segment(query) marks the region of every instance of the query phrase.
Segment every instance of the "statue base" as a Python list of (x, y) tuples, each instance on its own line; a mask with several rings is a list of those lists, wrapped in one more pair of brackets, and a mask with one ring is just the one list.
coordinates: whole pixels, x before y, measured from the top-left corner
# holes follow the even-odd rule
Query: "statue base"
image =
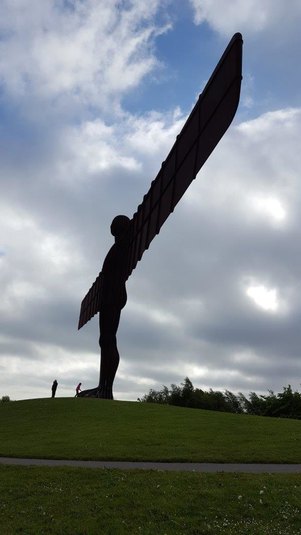
[(112, 390), (108, 389), (104, 389), (100, 387), (96, 387), (96, 388), (85, 390), (80, 392), (77, 397), (92, 398), (106, 399), (110, 399), (113, 400)]

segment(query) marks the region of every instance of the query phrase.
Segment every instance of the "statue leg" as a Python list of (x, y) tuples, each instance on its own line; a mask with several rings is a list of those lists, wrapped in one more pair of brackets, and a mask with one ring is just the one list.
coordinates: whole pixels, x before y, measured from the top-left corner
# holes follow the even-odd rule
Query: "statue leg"
[(117, 346), (117, 340), (116, 335), (120, 320), (121, 310), (126, 302), (126, 292), (125, 295), (125, 299), (122, 301), (121, 306), (105, 305), (103, 304), (101, 313), (99, 315), (99, 320), (100, 334), (99, 343), (101, 352), (100, 375), (98, 387), (83, 391), (78, 394), (78, 397), (88, 397), (108, 399), (113, 399), (113, 383), (119, 363), (119, 354)]
[(119, 363), (120, 358), (117, 346), (117, 340), (116, 335), (119, 324), (121, 311), (120, 309), (111, 308), (111, 310), (105, 310), (104, 313), (100, 313), (99, 317), (100, 337), (99, 342), (101, 350), (101, 357), (100, 376), (98, 397), (106, 399), (113, 399), (113, 394), (112, 389), (114, 380)]

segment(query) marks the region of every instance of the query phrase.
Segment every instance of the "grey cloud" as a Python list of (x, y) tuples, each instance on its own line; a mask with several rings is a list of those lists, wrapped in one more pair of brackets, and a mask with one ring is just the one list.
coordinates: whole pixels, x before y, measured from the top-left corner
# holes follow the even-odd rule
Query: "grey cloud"
[[(300, 109), (285, 109), (261, 115), (255, 120), (238, 122), (229, 131), (151, 245), (128, 282), (128, 304), (122, 315), (119, 336), (121, 362), (116, 382), (116, 394), (131, 400), (144, 394), (150, 387), (180, 382), (187, 374), (196, 386), (247, 391), (279, 387), (289, 382), (298, 388), (300, 333), (300, 282), (301, 256), (299, 252), (300, 204), (301, 190), (299, 186), (301, 117)], [(133, 214), (170, 148), (184, 118), (180, 113), (132, 115), (114, 108), (109, 117), (98, 108), (97, 115), (81, 101), (77, 110), (73, 99), (68, 108), (60, 102), (39, 99), (33, 116), (33, 101), (21, 98), (22, 112), (10, 111), (14, 121), (2, 127), (1, 186), (6, 195), (1, 200), (1, 217), (4, 231), (1, 237), (1, 282), (3, 290), (1, 314), (1, 352), (6, 369), (5, 384), (11, 385), (12, 391), (24, 395), (24, 389), (17, 390), (16, 384), (31, 383), (33, 391), (40, 394), (57, 371), (61, 391), (67, 396), (79, 376), (86, 386), (94, 386), (98, 378), (99, 358), (97, 317), (77, 333), (77, 323), (80, 301), (96, 277), (112, 241), (109, 229), (112, 218), (118, 213)], [(258, 308), (245, 293), (245, 285), (252, 282), (279, 290), (279, 311), (271, 313)], [(257, 213), (251, 202), (254, 197), (276, 197), (283, 205), (287, 217), (278, 224), (268, 212)]]

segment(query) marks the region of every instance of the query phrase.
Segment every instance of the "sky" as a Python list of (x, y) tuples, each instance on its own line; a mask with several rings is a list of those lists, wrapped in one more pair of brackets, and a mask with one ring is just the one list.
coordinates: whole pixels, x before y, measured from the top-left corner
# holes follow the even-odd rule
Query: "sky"
[(288, 384), (299, 391), (301, 380), (301, 208), (301, 98), (300, 94), (301, 0), (110, 0), (0, 0), (0, 18), (0, 394), (15, 399), (50, 397), (52, 380), (58, 380), (57, 397), (73, 396), (78, 381), (84, 389), (97, 386), (99, 374), (98, 320), (94, 318), (78, 332), (77, 325), (81, 300), (95, 279), (113, 240), (109, 230), (112, 219), (118, 214), (133, 216), (234, 32), (241, 32), (244, 40), (242, 89), (239, 108), (232, 124), (139, 263), (127, 282), (128, 302), (122, 313), (117, 340), (121, 358), (114, 385), (114, 399), (135, 400), (154, 388), (182, 382), (187, 375), (196, 388), (264, 393), (270, 389), (279, 392)]

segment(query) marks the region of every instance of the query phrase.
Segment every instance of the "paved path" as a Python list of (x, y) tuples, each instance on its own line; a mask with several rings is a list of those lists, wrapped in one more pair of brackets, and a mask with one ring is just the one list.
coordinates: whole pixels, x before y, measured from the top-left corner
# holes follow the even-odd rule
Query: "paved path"
[(28, 466), (28, 465), (43, 466), (57, 466), (78, 467), (108, 469), (119, 469), (123, 470), (134, 469), (150, 470), (171, 471), (208, 472), (214, 473), (221, 472), (262, 473), (301, 473), (301, 464), (261, 464), (221, 463), (195, 463), (151, 462), (110, 461), (93, 461), (71, 460), (56, 460), (38, 459), (18, 458), (0, 457), (0, 464)]

